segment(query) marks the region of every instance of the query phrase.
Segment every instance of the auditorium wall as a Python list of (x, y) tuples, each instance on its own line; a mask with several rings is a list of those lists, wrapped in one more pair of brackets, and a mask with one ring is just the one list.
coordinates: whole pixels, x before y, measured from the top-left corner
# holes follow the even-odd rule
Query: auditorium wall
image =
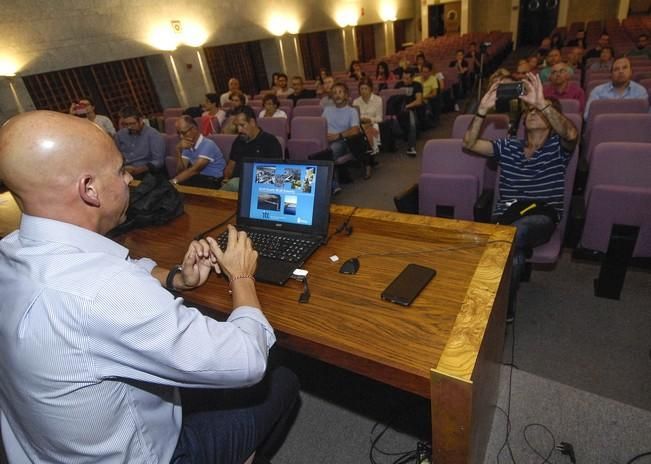
[(593, 0), (589, 1), (579, 0), (569, 0), (567, 23), (569, 25), (573, 22), (579, 21), (600, 20), (617, 17), (619, 2), (619, 0)]
[(497, 30), (506, 31), (510, 30), (511, 6), (511, 0), (476, 0), (471, 2), (470, 8), (471, 28), (472, 31), (488, 31)]

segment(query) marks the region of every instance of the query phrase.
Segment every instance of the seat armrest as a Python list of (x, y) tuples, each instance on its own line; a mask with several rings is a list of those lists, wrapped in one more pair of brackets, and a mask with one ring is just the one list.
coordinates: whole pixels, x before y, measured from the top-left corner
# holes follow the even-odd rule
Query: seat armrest
[(394, 196), (394, 203), (397, 211), (402, 213), (417, 214), (419, 213), (419, 192), (418, 183), (415, 183), (410, 187)]
[(483, 190), (481, 194), (477, 200), (474, 206), (474, 217), (475, 221), (480, 222), (488, 223), (491, 221), (491, 217), (493, 198), (494, 192), (490, 190)]

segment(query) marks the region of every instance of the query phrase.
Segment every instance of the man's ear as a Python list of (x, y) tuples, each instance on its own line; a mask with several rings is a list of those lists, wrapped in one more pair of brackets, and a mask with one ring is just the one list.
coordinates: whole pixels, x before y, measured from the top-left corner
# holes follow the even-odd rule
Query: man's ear
[(96, 179), (91, 175), (84, 175), (78, 179), (78, 189), (80, 197), (85, 203), (91, 206), (95, 207), (99, 207), (100, 205), (99, 193), (98, 192), (95, 183)]

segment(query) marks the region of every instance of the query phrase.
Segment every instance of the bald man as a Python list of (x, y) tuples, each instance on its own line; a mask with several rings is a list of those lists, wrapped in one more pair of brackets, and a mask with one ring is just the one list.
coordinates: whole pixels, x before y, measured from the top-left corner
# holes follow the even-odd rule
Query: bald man
[[(178, 387), (227, 388), (253, 386), (265, 376), (268, 353), (275, 340), (273, 330), (260, 310), (253, 279), (257, 256), (245, 234), (230, 227), (228, 246), (223, 253), (212, 238), (191, 243), (180, 265), (169, 271), (146, 259), (129, 259), (128, 250), (102, 235), (126, 219), (131, 175), (125, 170), (123, 158), (110, 137), (97, 126), (72, 116), (37, 110), (12, 118), (0, 130), (0, 178), (12, 193), (23, 213), (19, 229), (0, 241), (0, 393), (0, 413), (2, 436), (10, 462), (201, 462), (251, 463), (263, 440), (294, 403), (298, 386), (292, 373), (282, 368), (271, 370), (262, 383), (245, 390), (208, 390), (212, 409), (183, 415)], [(204, 285), (213, 269), (229, 277), (234, 309), (226, 322), (217, 322), (188, 307), (165, 288), (181, 291)], [(241, 402), (243, 395), (256, 401)]]
[[(227, 105), (229, 102), (231, 93), (243, 93), (240, 87), (240, 83), (238, 79), (233, 77), (228, 80), (228, 91), (221, 94), (220, 97), (220, 105), (223, 106)], [(244, 104), (248, 103), (248, 96), (244, 94)]]

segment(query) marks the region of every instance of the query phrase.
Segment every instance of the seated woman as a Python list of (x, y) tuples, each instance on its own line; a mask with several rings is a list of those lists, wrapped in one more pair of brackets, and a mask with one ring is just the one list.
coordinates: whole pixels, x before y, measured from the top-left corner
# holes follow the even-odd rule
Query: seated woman
[(356, 60), (353, 60), (350, 65), (349, 70), (348, 77), (359, 81), (360, 80), (364, 77), (365, 77), (365, 73), (362, 71), (360, 61)]
[(235, 91), (229, 95), (229, 100), (231, 104), (231, 107), (226, 114), (226, 120), (222, 127), (222, 133), (227, 134), (237, 134), (238, 132), (237, 128), (234, 123), (233, 118), (234, 115), (240, 112), (240, 108), (244, 106), (245, 102), (245, 97), (241, 92)]
[(378, 85), (378, 91), (388, 88), (392, 87), (395, 82), (395, 77), (389, 70), (388, 63), (382, 61), (377, 64), (375, 77), (375, 81)]
[(205, 100), (203, 106), (204, 111), (201, 116), (201, 121), (200, 130), (202, 135), (206, 136), (219, 133), (222, 126), (226, 118), (226, 112), (220, 108), (220, 97), (215, 93), (209, 93), (205, 95)]
[(373, 156), (379, 152), (380, 139), (379, 132), (379, 123), (383, 120), (382, 107), (382, 99), (377, 95), (373, 93), (373, 84), (370, 78), (365, 78), (359, 81), (359, 92), (360, 96), (353, 101), (353, 105), (359, 109), (360, 113), (360, 122), (362, 127), (373, 150)]
[(276, 118), (283, 118), (287, 119), (287, 115), (284, 111), (279, 109), (280, 104), (278, 99), (276, 95), (268, 94), (263, 97), (263, 107), (262, 111), (258, 115), (259, 118), (269, 117)]

